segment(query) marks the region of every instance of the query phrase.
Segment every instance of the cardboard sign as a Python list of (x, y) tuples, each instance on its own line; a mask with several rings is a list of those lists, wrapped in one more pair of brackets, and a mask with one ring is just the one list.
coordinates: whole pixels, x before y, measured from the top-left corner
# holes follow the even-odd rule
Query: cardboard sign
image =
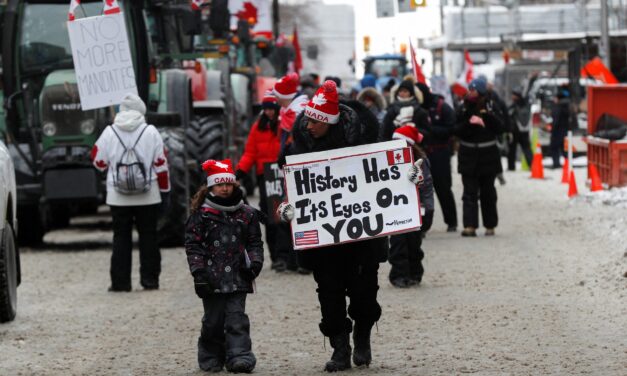
[(131, 54), (123, 13), (109, 15), (90, 17), (68, 22), (68, 28), (74, 64), (82, 109), (87, 110), (119, 104), (126, 93), (132, 93), (137, 94), (137, 89)]
[(294, 249), (307, 249), (384, 236), (398, 233), (418, 230), (421, 226), (420, 207), (417, 187), (407, 179), (407, 172), (413, 162), (412, 153), (404, 141), (397, 140), (389, 142), (333, 150), (321, 153), (302, 154), (288, 159), (284, 170), (288, 201), (294, 206), (294, 218), (291, 222), (291, 226)]
[[(276, 212), (284, 197), (283, 182), (284, 177), (283, 172), (279, 167), (277, 163), (266, 163), (264, 166), (264, 182), (267, 199), (265, 204), (267, 208), (268, 217), (268, 221), (273, 224), (280, 223), (280, 221)], [(261, 203), (262, 206), (265, 203)]]

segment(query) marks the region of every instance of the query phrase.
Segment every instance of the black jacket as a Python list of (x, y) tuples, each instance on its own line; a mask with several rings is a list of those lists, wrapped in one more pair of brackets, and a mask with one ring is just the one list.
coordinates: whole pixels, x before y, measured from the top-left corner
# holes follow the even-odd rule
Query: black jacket
[[(507, 131), (506, 127), (500, 116), (500, 113), (494, 110), (494, 103), (488, 98), (484, 97), (480, 97), (477, 102), (465, 101), (463, 106), (457, 117), (458, 122), (455, 132), (460, 141), (458, 160), (458, 172), (463, 175), (479, 176), (484, 175), (495, 175), (502, 172), (500, 153), (496, 142), (497, 136)], [(485, 127), (472, 124), (468, 121), (474, 115), (482, 117)], [(489, 144), (489, 146), (482, 146), (482, 145)]]
[(405, 102), (395, 101), (389, 106), (380, 131), (378, 141), (388, 141), (392, 139), (392, 136), (396, 127), (394, 121), (400, 112), (401, 107), (412, 106), (414, 109), (412, 121), (425, 137), (427, 136), (428, 130), (430, 123), (428, 114), (421, 106), (417, 100), (414, 97), (412, 100)]
[(247, 257), (251, 265), (255, 264), (257, 275), (263, 263), (263, 245), (259, 220), (255, 209), (245, 204), (234, 211), (223, 211), (204, 205), (197, 211), (191, 214), (187, 221), (185, 237), (185, 248), (191, 273), (195, 276), (195, 286), (197, 294), (202, 297), (212, 293), (253, 292), (252, 282), (248, 272)]
[[(330, 126), (326, 136), (315, 140), (307, 130), (307, 118), (301, 113), (296, 120), (292, 130), (293, 142), (287, 150), (286, 155), (293, 155), (330, 150), (377, 142), (378, 124), (370, 121), (363, 122), (357, 112), (347, 105), (340, 104), (340, 118), (338, 123)], [(364, 240), (354, 243), (328, 246), (301, 252), (303, 265), (308, 268), (315, 268), (317, 263), (324, 262), (330, 253), (347, 251), (344, 247), (352, 248), (357, 247), (363, 252), (361, 257), (374, 262), (387, 260), (387, 237)], [(363, 105), (366, 113), (370, 112)], [(284, 156), (281, 162), (285, 163)]]
[(425, 138), (422, 143), (426, 148), (429, 153), (429, 146), (442, 145), (447, 145), (455, 129), (456, 117), (455, 112), (452, 107), (447, 104), (442, 96), (434, 94), (430, 94), (428, 104), (426, 97), (423, 106), (428, 112), (430, 121), (430, 126), (424, 131), (419, 127), (420, 132), (424, 134)]

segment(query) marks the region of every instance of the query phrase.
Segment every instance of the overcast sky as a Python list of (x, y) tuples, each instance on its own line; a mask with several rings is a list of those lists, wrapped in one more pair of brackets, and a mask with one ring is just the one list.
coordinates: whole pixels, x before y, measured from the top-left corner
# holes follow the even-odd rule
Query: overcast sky
[[(401, 43), (409, 44), (409, 37), (415, 45), (417, 38), (427, 38), (440, 35), (440, 14), (437, 0), (427, 1), (427, 7), (419, 9), (411, 13), (397, 13), (395, 17), (385, 18), (376, 18), (376, 0), (321, 0), (327, 4), (353, 4), (355, 15), (355, 24), (356, 42), (355, 49), (357, 60), (361, 61), (365, 55), (363, 48), (363, 35), (370, 35), (370, 54), (376, 54), (398, 52)], [(430, 57), (428, 51), (418, 50), (418, 58), (425, 58), (428, 62), (424, 68), (425, 72), (431, 72)]]

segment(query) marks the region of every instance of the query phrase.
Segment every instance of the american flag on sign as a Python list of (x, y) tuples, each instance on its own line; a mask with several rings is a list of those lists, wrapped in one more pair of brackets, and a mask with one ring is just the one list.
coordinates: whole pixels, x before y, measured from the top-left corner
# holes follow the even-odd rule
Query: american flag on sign
[(303, 245), (312, 245), (319, 244), (318, 231), (316, 230), (308, 230), (310, 231), (296, 232), (294, 235), (295, 240), (295, 244), (296, 246)]
[(409, 148), (402, 148), (404, 149), (399, 149), (391, 151), (387, 151), (387, 155), (388, 165), (402, 164), (411, 162), (411, 156)]

